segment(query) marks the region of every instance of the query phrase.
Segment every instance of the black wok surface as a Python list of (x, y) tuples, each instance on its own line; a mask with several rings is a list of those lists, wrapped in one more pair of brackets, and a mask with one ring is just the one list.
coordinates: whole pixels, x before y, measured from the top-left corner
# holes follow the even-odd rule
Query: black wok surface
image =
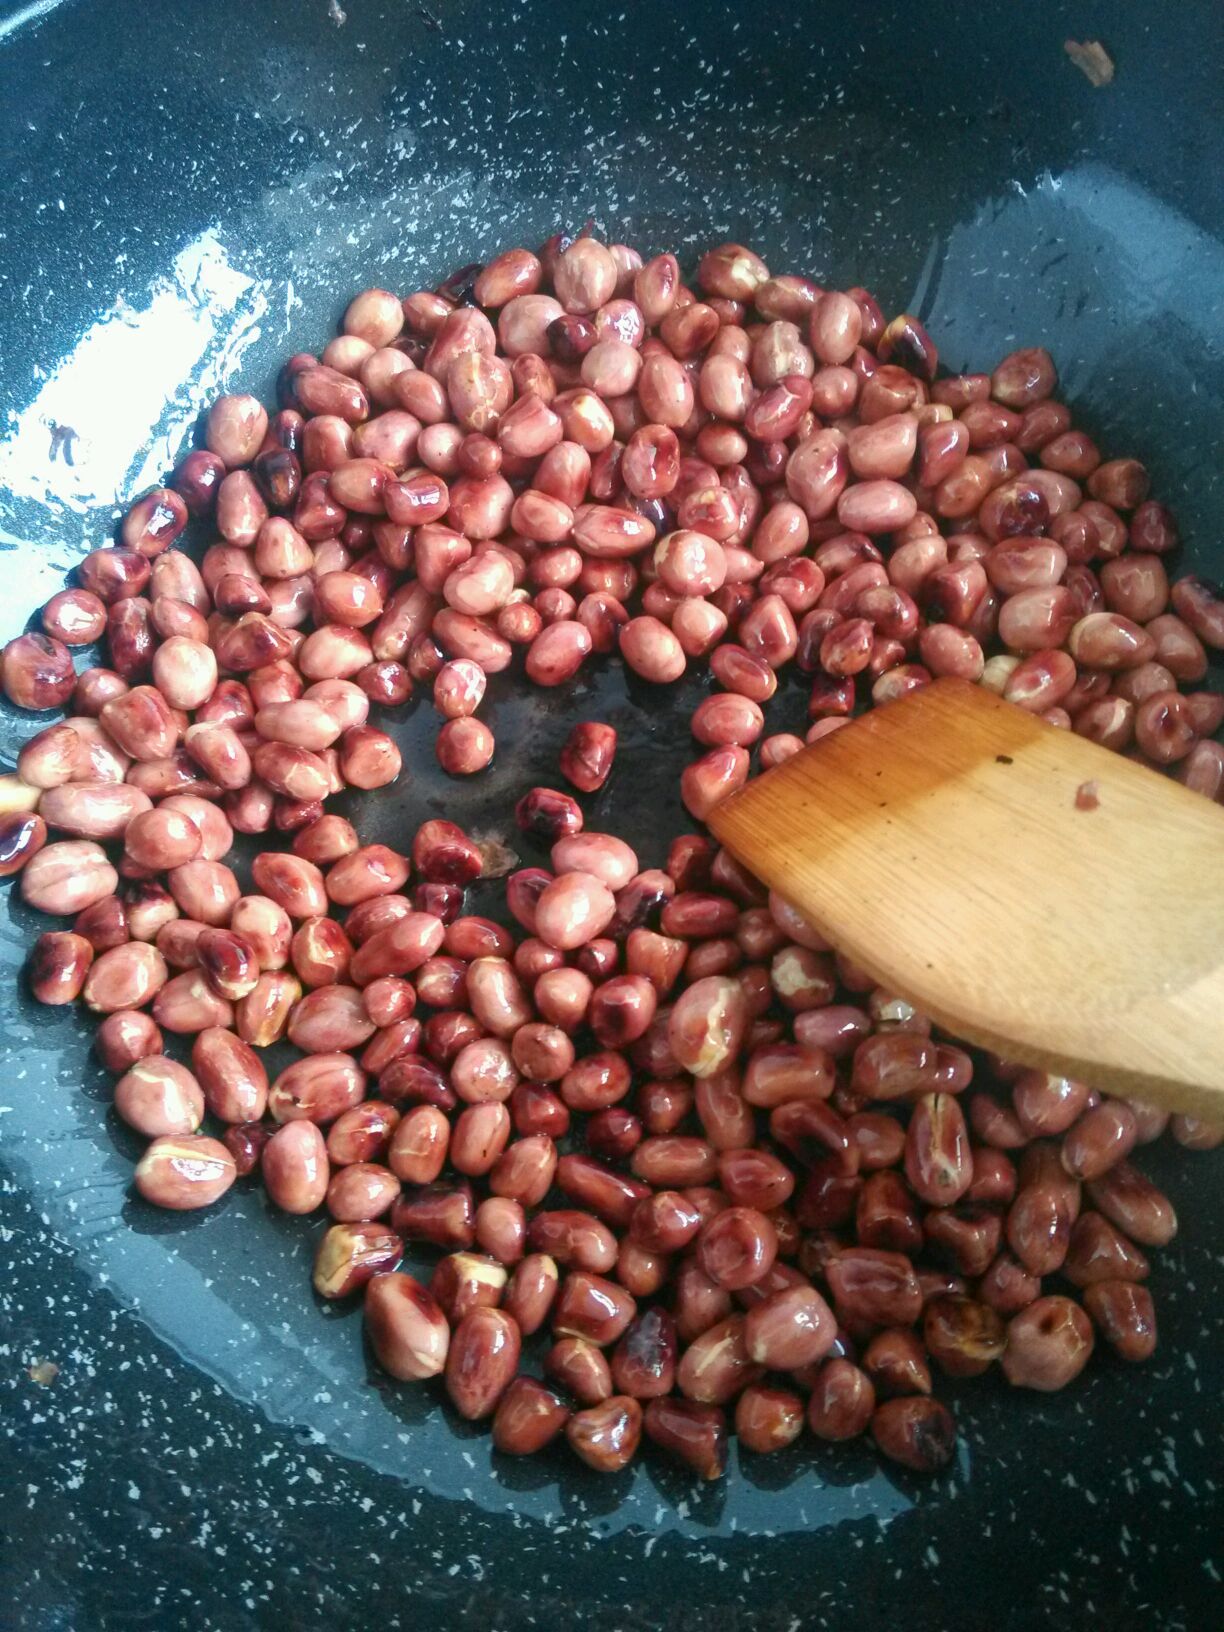
[[(190, 441), (199, 407), (221, 387), (269, 392), (281, 357), (323, 345), (352, 291), (430, 286), (457, 265), (586, 219), (649, 253), (741, 238), (781, 269), (874, 288), (887, 309), (919, 312), (951, 367), (988, 367), (1015, 344), (1049, 343), (1078, 419), (1113, 452), (1141, 456), (1181, 520), (1191, 562), (1221, 568), (1224, 252), (1219, 93), (1224, 27), (1218, 6), (689, 3), (602, 6), (367, 1), (5, 2), (0, 34), (0, 637), (16, 633), (82, 553), (107, 539), (117, 508), (164, 473)], [(1155, 1149), (1142, 1162), (1174, 1195), (1184, 1228), (1153, 1274), (1163, 1341), (1155, 1363), (1132, 1372), (1104, 1357), (1064, 1396), (1011, 1395), (996, 1378), (955, 1393), (963, 1440), (952, 1472), (930, 1483), (879, 1468), (868, 1450), (800, 1445), (781, 1457), (735, 1459), (726, 1483), (700, 1489), (654, 1460), (602, 1482), (559, 1455), (512, 1466), (446, 1415), (434, 1390), (387, 1387), (369, 1374), (353, 1312), (312, 1306), (307, 1271), (320, 1225), (275, 1215), (243, 1185), (206, 1216), (155, 1215), (128, 1196), (135, 1143), (108, 1112), (109, 1088), (79, 1018), (32, 1004), (17, 977), (37, 919), (8, 890), (0, 918), (5, 1044), (0, 1086), (0, 1625), (23, 1629), (377, 1627), (750, 1629), (1205, 1628), (1222, 1624), (1224, 1280), (1220, 1160)], [(555, 754), (573, 718), (607, 716), (624, 732), (620, 768), (591, 811), (654, 862), (683, 820), (667, 765), (687, 749), (687, 715), (704, 682), (667, 711), (604, 667), (563, 698), (504, 691), (492, 700), (499, 759), (473, 787), (448, 785), (433, 765), (428, 705), (395, 717), (412, 776), (355, 806), (365, 837), (395, 843), (429, 812), (495, 827), (519, 791), (555, 777)], [(1114, 85), (1097, 91), (1063, 56), (1063, 39), (1100, 35), (1118, 62)], [(0, 728), (5, 766), (35, 723), (6, 709)]]

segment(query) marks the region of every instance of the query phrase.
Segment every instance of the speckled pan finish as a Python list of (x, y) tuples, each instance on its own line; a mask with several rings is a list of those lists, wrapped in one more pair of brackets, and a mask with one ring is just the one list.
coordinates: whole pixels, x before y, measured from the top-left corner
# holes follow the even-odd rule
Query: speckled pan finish
[[(1050, 343), (1076, 414), (1111, 451), (1144, 457), (1202, 566), (1222, 563), (1224, 200), (1219, 183), (1224, 23), (1215, 5), (687, 4), (346, 0), (166, 0), (46, 0), (19, 8), (4, 0), (0, 34), (0, 636), (15, 634), (127, 500), (170, 466), (217, 388), (268, 390), (283, 355), (321, 346), (353, 290), (377, 282), (405, 292), (513, 242), (533, 243), (586, 217), (649, 252), (741, 237), (779, 269), (872, 286), (888, 308), (918, 311), (953, 367), (987, 367), (1014, 344)], [(953, 1473), (931, 1483), (880, 1470), (868, 1450), (801, 1445), (775, 1459), (742, 1459), (720, 1486), (699, 1488), (654, 1460), (604, 1482), (557, 1455), (513, 1465), (445, 1413), (435, 1389), (392, 1386), (369, 1371), (354, 1311), (315, 1305), (307, 1276), (319, 1223), (275, 1216), (243, 1185), (206, 1216), (157, 1215), (130, 1196), (134, 1142), (107, 1111), (109, 1088), (78, 1018), (32, 1005), (16, 976), (35, 925), (8, 889), (0, 917), (5, 1043), (0, 1096), (0, 1624), (40, 1632), (127, 1628), (474, 1627), (482, 1632), (903, 1627), (912, 1632), (1029, 1628), (1202, 1629), (1224, 1623), (1222, 1162), (1161, 1149), (1141, 1158), (1175, 1198), (1184, 1228), (1153, 1274), (1163, 1338), (1156, 1363), (1134, 1372), (1102, 1359), (1063, 1397), (1016, 1396), (996, 1378), (957, 1391), (962, 1440)], [(607, 716), (623, 730), (620, 768), (592, 811), (654, 862), (682, 821), (672, 771), (701, 682), (664, 714), (604, 666), (564, 697), (493, 692), (496, 766), (471, 786), (448, 786), (432, 762), (428, 706), (394, 716), (411, 771), (404, 784), (352, 804), (366, 838), (396, 842), (430, 811), (492, 829), (531, 782), (555, 780), (555, 754), (573, 718)], [(1095, 91), (1062, 54), (1067, 36), (1104, 38), (1118, 63), (1113, 86)], [(7, 712), (0, 726), (6, 765), (31, 723)]]

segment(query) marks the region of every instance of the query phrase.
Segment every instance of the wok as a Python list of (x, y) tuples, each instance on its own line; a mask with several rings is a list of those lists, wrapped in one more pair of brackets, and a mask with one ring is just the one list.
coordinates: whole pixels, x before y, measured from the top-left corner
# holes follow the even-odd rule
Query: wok
[[(1219, 98), (1224, 16), (1214, 5), (741, 3), (725, 0), (598, 8), (529, 0), (331, 1), (40, 0), (0, 14), (0, 621), (14, 635), (85, 550), (107, 539), (117, 507), (163, 474), (190, 440), (201, 404), (222, 385), (269, 394), (281, 358), (322, 344), (352, 291), (373, 283), (407, 292), (510, 243), (534, 244), (587, 218), (649, 253), (739, 238), (786, 270), (873, 287), (888, 311), (917, 311), (952, 368), (987, 367), (1016, 344), (1049, 344), (1079, 421), (1113, 451), (1140, 455), (1179, 516), (1192, 565), (1221, 569), (1224, 235)], [(606, 1481), (555, 1455), (512, 1466), (446, 1413), (434, 1389), (384, 1386), (369, 1372), (352, 1312), (312, 1307), (307, 1275), (318, 1225), (273, 1215), (242, 1185), (207, 1216), (156, 1215), (129, 1194), (134, 1143), (115, 1119), (80, 1017), (34, 1006), (17, 976), (35, 918), (8, 892), (2, 918), (6, 1062), (0, 1092), (4, 1413), (0, 1622), (23, 1629), (469, 1626), (482, 1629), (789, 1628), (1200, 1628), (1221, 1624), (1224, 1285), (1219, 1160), (1156, 1148), (1143, 1163), (1177, 1200), (1183, 1231), (1153, 1273), (1162, 1340), (1154, 1363), (1132, 1371), (1103, 1357), (1063, 1396), (1012, 1395), (997, 1377), (952, 1391), (963, 1438), (952, 1471), (929, 1482), (879, 1467), (868, 1448), (799, 1445), (702, 1488), (653, 1459)], [(661, 714), (605, 669), (563, 698), (504, 691), (491, 704), (500, 753), (491, 773), (457, 789), (433, 769), (426, 708), (399, 716), (411, 777), (360, 805), (365, 837), (395, 841), (430, 812), (496, 828), (520, 790), (555, 777), (555, 754), (572, 718), (606, 715), (624, 732), (621, 765), (595, 814), (652, 858), (683, 823), (669, 766), (686, 747), (690, 697)], [(1113, 84), (1095, 89), (1064, 54), (1063, 41), (1101, 35), (1118, 66)], [(6, 764), (32, 724), (6, 713)]]

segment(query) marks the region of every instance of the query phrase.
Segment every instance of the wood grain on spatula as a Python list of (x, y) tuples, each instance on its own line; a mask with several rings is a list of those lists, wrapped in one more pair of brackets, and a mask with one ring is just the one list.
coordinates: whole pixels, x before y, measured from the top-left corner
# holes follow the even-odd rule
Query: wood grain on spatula
[(1045, 722), (976, 685), (944, 678), (813, 743), (724, 802), (708, 820), (714, 834), (740, 861), (801, 910), (843, 954), (963, 1039), (1032, 1065), (1205, 1118), (1224, 1119), (1224, 810), (1175, 782)]

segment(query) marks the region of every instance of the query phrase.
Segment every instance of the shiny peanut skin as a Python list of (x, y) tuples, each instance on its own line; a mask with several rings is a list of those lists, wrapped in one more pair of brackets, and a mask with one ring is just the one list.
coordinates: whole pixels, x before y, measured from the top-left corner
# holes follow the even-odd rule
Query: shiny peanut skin
[(371, 1279), (366, 1288), (364, 1308), (365, 1327), (378, 1362), (392, 1377), (407, 1381), (436, 1376), (445, 1368), (450, 1342), (450, 1329), (441, 1310), (425, 1288), (407, 1274), (379, 1273)]
[(222, 1197), (235, 1180), (236, 1173), (233, 1159), (227, 1149), (217, 1141), (202, 1135), (179, 1136), (173, 1135), (154, 1139), (135, 1170), (135, 1185), (142, 1197), (155, 1206), (176, 1211), (194, 1210), (210, 1206)]
[[(362, 290), (321, 355), (290, 360), (273, 416), (251, 395), (219, 397), (176, 475), (129, 506), (116, 548), (97, 549), (2, 657), (4, 691), (19, 706), (70, 711), (30, 739), (0, 789), (0, 873), (20, 873), (24, 904), (64, 919), (39, 940), (29, 973), (35, 997), (99, 1014), (98, 1057), (115, 1075), (115, 1112), (151, 1142), (135, 1173), (138, 1194), (171, 1210), (209, 1206), (241, 1174), (290, 1215), (328, 1209), (313, 1280), (324, 1299), (362, 1291), (374, 1357), (397, 1380), (439, 1375), (459, 1416), (492, 1420), (499, 1449), (524, 1455), (563, 1432), (592, 1469), (622, 1469), (645, 1437), (702, 1479), (725, 1471), (729, 1415), (748, 1450), (869, 1434), (883, 1457), (934, 1474), (953, 1454), (956, 1430), (932, 1383), (999, 1367), (1012, 1385), (1046, 1391), (1074, 1382), (1099, 1335), (1125, 1360), (1144, 1360), (1156, 1344), (1148, 1260), (1178, 1229), (1174, 1207), (1131, 1159), (1169, 1120), (1071, 1081), (972, 1056), (827, 945), (817, 930), (698, 831), (676, 840), (662, 868), (602, 825), (635, 770), (611, 723), (577, 721), (559, 757), (564, 787), (527, 792), (515, 812), (537, 868), (439, 814), (384, 844), (326, 806), (346, 790), (376, 791), (413, 772), (380, 712), (418, 695), (446, 775), (496, 779), (506, 768), (488, 713), (512, 668), (564, 699), (605, 659), (620, 660), (655, 708), (664, 687), (710, 667), (679, 792), (694, 828), (752, 774), (845, 725), (855, 709), (947, 675), (986, 685), (1047, 721), (1172, 772), (1203, 797), (1224, 795), (1223, 700), (1209, 689), (1208, 652), (1224, 648), (1224, 597), (1205, 581), (1168, 572), (1178, 529), (1137, 459), (1106, 457), (1059, 400), (1053, 359), (1029, 346), (980, 375), (939, 376), (933, 340), (912, 313), (887, 318), (869, 294), (776, 275), (743, 244), (709, 247), (686, 286), (673, 256), (642, 257), (584, 234), (506, 253), (429, 291)], [(517, 1372), (523, 1338), (551, 1328), (546, 1369), (580, 1408)], [(809, 715), (765, 736), (786, 670), (803, 675)], [(406, 1241), (446, 1250), (428, 1289), (397, 1270)], [(1211, 1149), (1222, 1131), (1175, 1117), (1178, 1144)], [(176, 546), (190, 514), (210, 530), (199, 564)], [(246, 897), (234, 835), (262, 836)], [(74, 673), (74, 647), (100, 638), (107, 666)], [(507, 866), (508, 931), (483, 895)]]
[(452, 1334), (446, 1362), (446, 1387), (452, 1403), (461, 1416), (471, 1421), (491, 1415), (514, 1377), (517, 1367), (521, 1342), (517, 1322), (504, 1311), (487, 1307), (474, 1309), (461, 1320)]

